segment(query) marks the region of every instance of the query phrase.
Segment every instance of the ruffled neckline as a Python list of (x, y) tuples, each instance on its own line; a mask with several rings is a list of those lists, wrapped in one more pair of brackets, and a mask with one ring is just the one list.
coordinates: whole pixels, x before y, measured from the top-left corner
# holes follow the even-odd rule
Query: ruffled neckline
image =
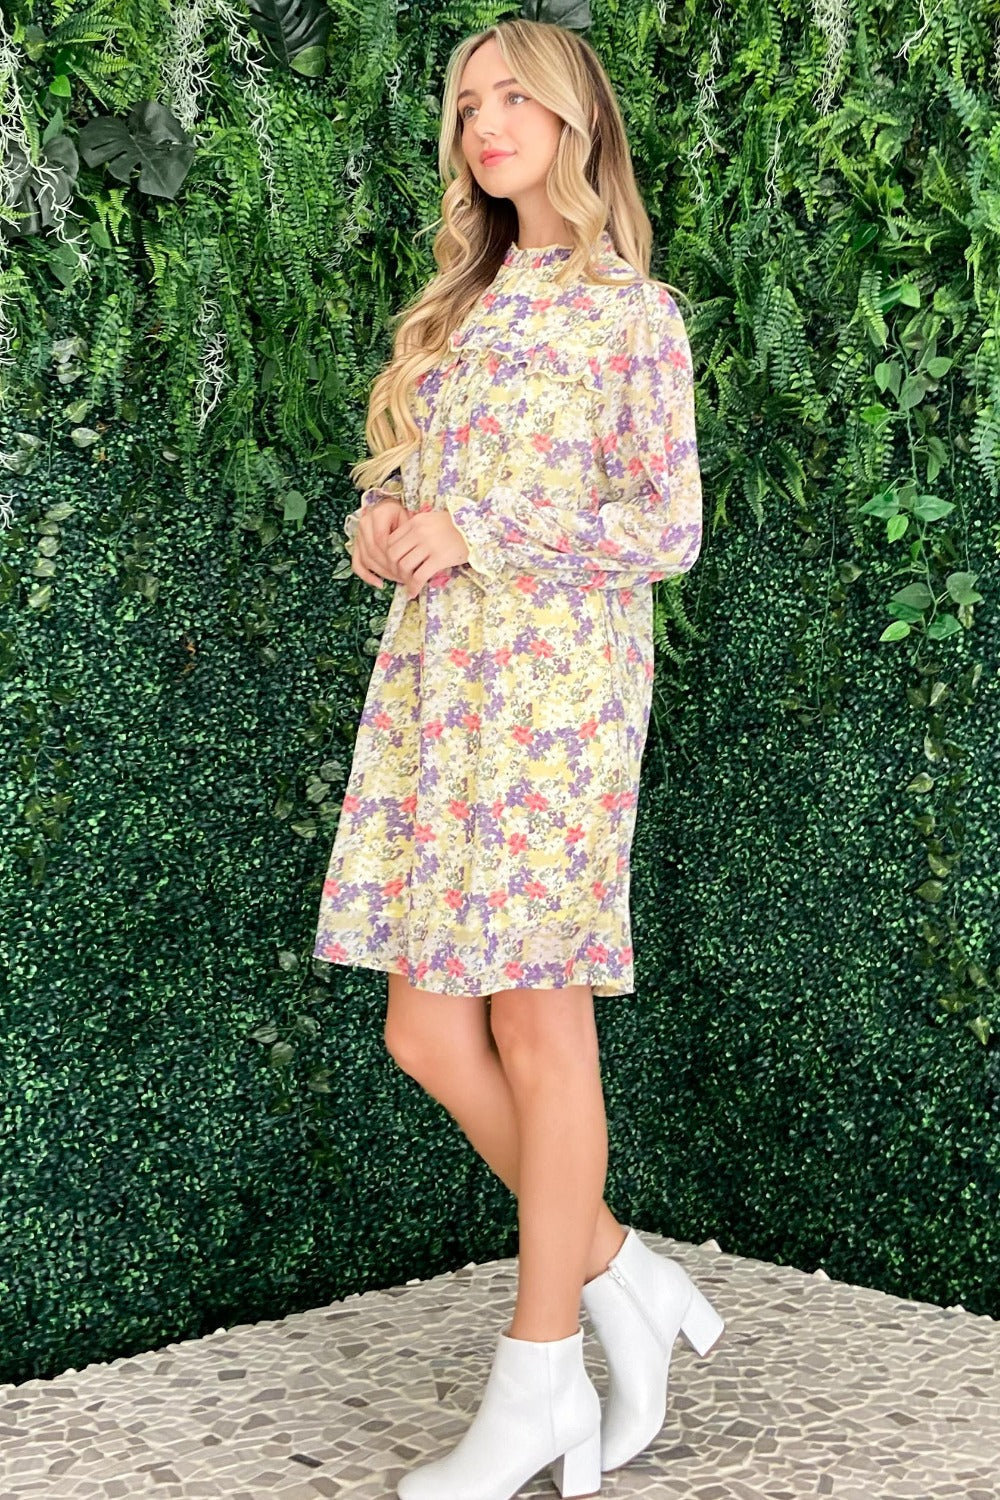
[[(514, 271), (528, 270), (544, 274), (555, 274), (561, 264), (570, 258), (573, 247), (556, 243), (541, 247), (518, 247), (516, 241), (511, 241), (502, 262), (503, 267)], [(611, 235), (607, 229), (601, 231), (596, 243), (599, 253), (614, 255), (616, 251)]]

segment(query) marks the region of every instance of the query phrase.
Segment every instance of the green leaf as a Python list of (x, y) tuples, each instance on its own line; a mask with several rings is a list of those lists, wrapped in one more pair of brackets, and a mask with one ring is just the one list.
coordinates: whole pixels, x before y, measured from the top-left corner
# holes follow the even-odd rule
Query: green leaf
[(904, 382), (899, 397), (900, 409), (905, 411), (913, 408), (923, 399), (926, 389), (924, 382), (919, 376), (908, 376)]
[(927, 636), (931, 639), (944, 639), (962, 630), (962, 626), (959, 620), (953, 615), (949, 613), (944, 613), (929, 623), (927, 630)]
[(903, 605), (910, 609), (921, 611), (934, 604), (934, 596), (925, 583), (917, 581), (894, 593), (891, 597), (891, 603)]
[(972, 604), (983, 601), (983, 595), (977, 591), (973, 586), (979, 574), (968, 572), (955, 572), (948, 575), (946, 579), (946, 589), (951, 598), (958, 604)]
[(878, 638), (880, 642), (889, 641), (896, 641), (902, 639), (910, 633), (910, 625), (904, 621), (898, 619), (888, 626)]
[(952, 511), (955, 507), (953, 503), (942, 500), (932, 495), (920, 495), (912, 506), (913, 513), (918, 519), (928, 522), (939, 519)]

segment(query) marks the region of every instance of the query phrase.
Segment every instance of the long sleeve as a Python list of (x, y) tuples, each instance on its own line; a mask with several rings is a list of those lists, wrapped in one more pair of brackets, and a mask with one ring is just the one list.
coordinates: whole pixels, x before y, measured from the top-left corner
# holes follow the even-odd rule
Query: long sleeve
[(388, 498), (403, 500), (403, 483), (400, 469), (392, 471), (381, 484), (367, 488), (362, 492), (359, 507), (345, 518), (344, 530), (348, 540), (353, 540), (358, 528), (361, 516), (366, 507)]
[(595, 511), (552, 504), (543, 494), (537, 501), (505, 484), (493, 485), (478, 503), (463, 495), (444, 495), (444, 502), (470, 550), (463, 570), (484, 589), (527, 572), (581, 587), (625, 588), (689, 571), (699, 554), (702, 536), (702, 501), (695, 426), (693, 372), (689, 344), (681, 315), (669, 291), (659, 283), (643, 283), (620, 345), (608, 344), (603, 348), (605, 396), (595, 437), (611, 494)]

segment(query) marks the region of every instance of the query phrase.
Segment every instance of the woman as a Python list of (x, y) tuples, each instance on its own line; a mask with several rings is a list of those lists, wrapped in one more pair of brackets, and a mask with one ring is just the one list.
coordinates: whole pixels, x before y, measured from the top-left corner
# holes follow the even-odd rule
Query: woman
[[(474, 1421), (451, 1453), (402, 1476), (400, 1500), (507, 1500), (546, 1463), (562, 1496), (597, 1494), (602, 1471), (622, 1466), (651, 1442), (664, 1421), (670, 1350), (679, 1330), (704, 1355), (724, 1325), (678, 1264), (649, 1250), (603, 1204), (608, 1143), (592, 997), (634, 992), (629, 909), (629, 855), (653, 675), (652, 582), (692, 567), (701, 546), (701, 506), (690, 353), (682, 319), (666, 285), (646, 278), (651, 232), (635, 183), (620, 114), (602, 65), (581, 37), (552, 25), (516, 19), (472, 36), (454, 52), (446, 72), (441, 143), (444, 224), (434, 248), (440, 271), (402, 317), (391, 361), (373, 385), (366, 435), (374, 456), (353, 470), (365, 493), (347, 524), (354, 572), (371, 585), (396, 584), (361, 723), (321, 904), (314, 956), (388, 971), (387, 1049), (450, 1112), (478, 1151), (518, 1197), (519, 1283), (512, 1323), (498, 1337), (492, 1371)], [(609, 1361), (609, 1398), (604, 1414), (583, 1362), (580, 1294)]]

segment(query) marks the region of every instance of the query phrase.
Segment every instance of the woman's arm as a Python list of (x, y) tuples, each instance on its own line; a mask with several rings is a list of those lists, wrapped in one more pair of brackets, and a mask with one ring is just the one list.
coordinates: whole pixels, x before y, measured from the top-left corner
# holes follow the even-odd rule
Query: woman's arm
[(470, 549), (463, 570), (484, 589), (527, 572), (583, 587), (628, 587), (688, 571), (699, 554), (702, 536), (702, 501), (695, 426), (693, 375), (690, 348), (681, 315), (666, 287), (645, 283), (636, 313), (629, 322), (623, 347), (608, 353), (604, 372), (606, 393), (598, 435), (613, 496), (594, 513), (535, 501), (505, 485), (493, 486), (478, 503), (463, 495), (445, 495), (445, 504)]

